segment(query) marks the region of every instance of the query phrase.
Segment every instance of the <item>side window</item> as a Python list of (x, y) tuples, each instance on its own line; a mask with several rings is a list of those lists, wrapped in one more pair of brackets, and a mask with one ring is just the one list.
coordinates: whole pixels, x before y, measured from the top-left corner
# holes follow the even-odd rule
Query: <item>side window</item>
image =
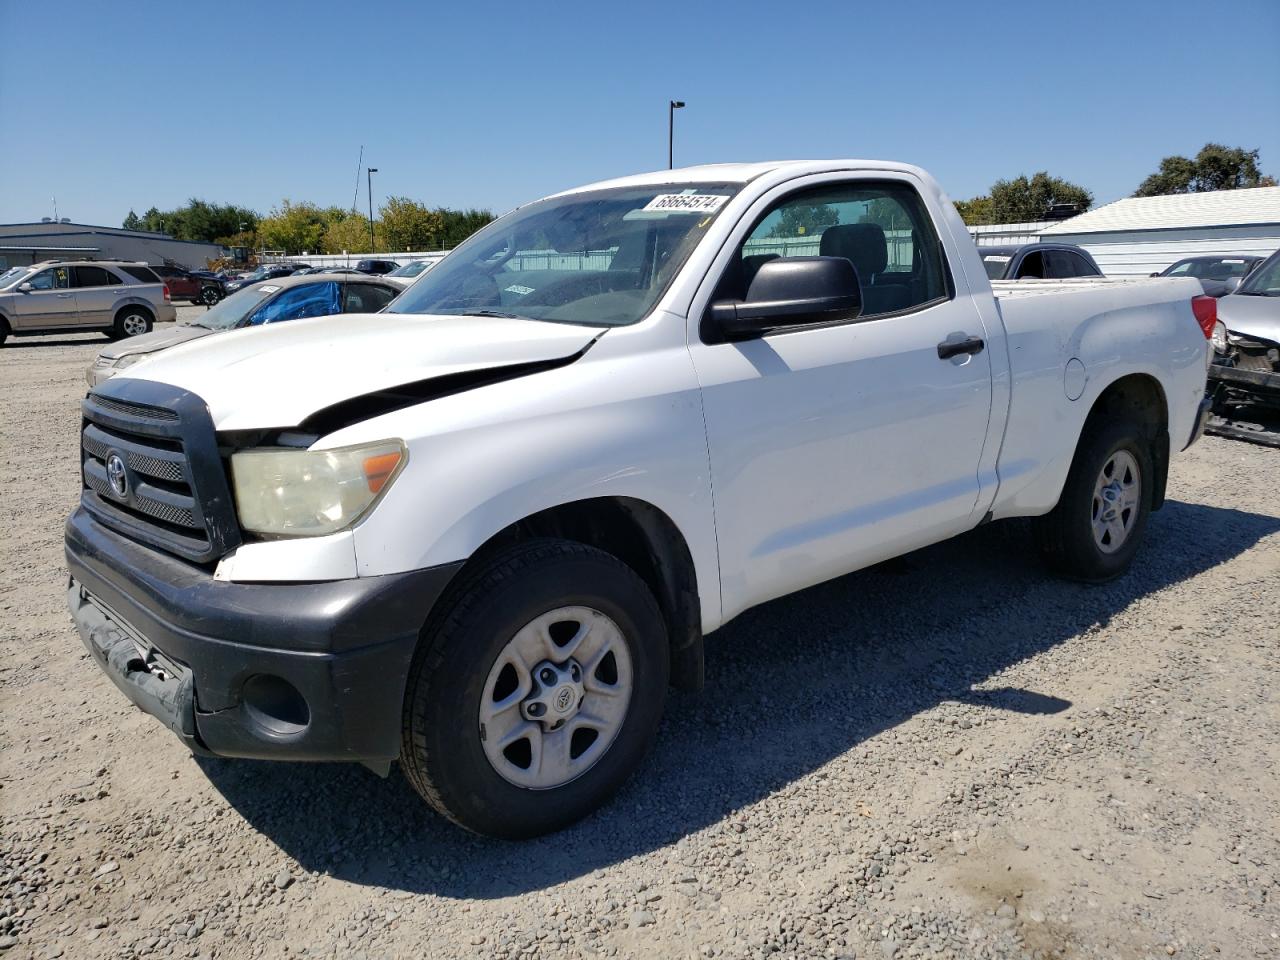
[(111, 281), (110, 276), (106, 270), (100, 267), (88, 266), (77, 266), (73, 268), (74, 274), (74, 286), (78, 288), (109, 286)]
[(1191, 274), (1191, 271), (1194, 264), (1190, 261), (1179, 265), (1173, 269), (1169, 271), (1168, 276), (1187, 276)]
[(350, 283), (345, 285), (343, 300), (343, 312), (350, 312), (371, 313), (379, 311), (399, 293), (378, 285), (361, 283)]
[(1018, 267), (1016, 279), (1034, 278), (1042, 279), (1046, 277), (1044, 258), (1042, 251), (1033, 251), (1025, 256)]
[(157, 283), (161, 280), (157, 275), (150, 267), (142, 265), (126, 265), (121, 267), (124, 272), (135, 279), (144, 283)]
[(913, 188), (902, 182), (864, 180), (800, 191), (776, 203), (753, 228), (721, 279), (715, 298), (745, 299), (757, 271), (766, 261), (781, 257), (829, 256), (850, 259), (857, 271), (863, 294), (863, 318), (907, 310), (948, 298), (949, 290), (939, 239), (923, 202)]
[(331, 281), (313, 284), (306, 284), (287, 290), (255, 311), (246, 322), (249, 326), (312, 317), (328, 316), (340, 312), (339, 283)]
[(1099, 271), (1085, 258), (1079, 254), (1070, 252), (1069, 257), (1073, 261), (1075, 269), (1075, 276), (1082, 277), (1095, 277), (1099, 275)]
[(1071, 278), (1076, 276), (1074, 260), (1074, 256), (1066, 251), (1056, 250), (1049, 250), (1044, 252), (1045, 271), (1044, 276), (1049, 279), (1062, 279)]
[(70, 285), (70, 272), (68, 267), (57, 267), (44, 270), (32, 277), (29, 282), (34, 290), (68, 289)]

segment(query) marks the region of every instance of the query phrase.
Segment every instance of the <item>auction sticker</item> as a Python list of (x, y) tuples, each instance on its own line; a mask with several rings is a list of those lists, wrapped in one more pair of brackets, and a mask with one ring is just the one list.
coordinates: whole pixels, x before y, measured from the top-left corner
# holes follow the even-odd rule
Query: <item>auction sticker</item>
[(688, 213), (714, 213), (730, 198), (724, 195), (675, 194), (665, 194), (654, 197), (642, 210), (649, 212)]

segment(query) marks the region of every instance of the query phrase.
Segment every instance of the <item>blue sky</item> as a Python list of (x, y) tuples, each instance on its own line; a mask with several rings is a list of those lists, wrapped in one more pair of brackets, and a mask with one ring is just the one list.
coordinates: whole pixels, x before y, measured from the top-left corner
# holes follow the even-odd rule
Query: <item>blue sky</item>
[(1199, 2), (947, 3), (941, 2), (715, 3), (520, 2), (199, 4), (115, 2), (25, 3), (0, 0), (0, 222), (34, 220), (58, 212), (79, 222), (118, 224), (129, 209), (170, 208), (192, 197), (247, 205), (265, 213), (282, 198), (350, 205), (359, 146), (375, 174), (375, 201), (395, 193), (437, 205), (490, 207), (496, 211), (581, 182), (666, 166), (667, 99), (689, 102), (677, 115), (676, 163), (807, 157), (869, 157), (910, 161), (930, 169), (955, 199), (983, 193), (995, 179), (1045, 169), (1087, 186), (1101, 203), (1129, 194), (1163, 155), (1194, 152), (1207, 140), (1261, 149), (1264, 171), (1280, 176), (1280, 1), (1242, 0), (1221, 8)]

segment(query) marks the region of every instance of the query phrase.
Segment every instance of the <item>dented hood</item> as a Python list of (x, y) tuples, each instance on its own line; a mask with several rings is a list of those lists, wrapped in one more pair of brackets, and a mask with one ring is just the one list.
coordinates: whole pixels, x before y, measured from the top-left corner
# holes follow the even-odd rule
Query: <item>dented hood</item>
[(568, 358), (581, 351), (603, 332), (601, 328), (497, 317), (412, 315), (382, 313), (341, 315), (238, 330), (172, 347), (123, 371), (116, 379), (143, 379), (174, 385), (197, 394), (206, 402), (218, 431), (296, 426), (313, 413), (363, 395), (451, 375)]

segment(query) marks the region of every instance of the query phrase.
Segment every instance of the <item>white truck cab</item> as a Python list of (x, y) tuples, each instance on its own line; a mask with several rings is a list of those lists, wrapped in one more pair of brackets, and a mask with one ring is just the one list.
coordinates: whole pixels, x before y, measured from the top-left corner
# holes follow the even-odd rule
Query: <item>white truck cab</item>
[(66, 525), (71, 606), (86, 644), (118, 686), (198, 751), (237, 756), (360, 761), (381, 769), (398, 758), (413, 785), (441, 813), (476, 831), (519, 838), (562, 827), (605, 802), (652, 743), (668, 684), (701, 685), (703, 638), (749, 607), (963, 532), (992, 519), (1036, 516), (1045, 558), (1067, 576), (1101, 581), (1124, 573), (1163, 494), (1169, 457), (1200, 435), (1213, 305), (1193, 280), (1023, 282), (993, 287), (954, 207), (924, 170), (904, 164), (851, 160), (704, 166), (606, 181), (525, 205), (478, 232), (378, 315), (308, 319), (177, 346), (97, 387), (84, 401), (83, 501)]

